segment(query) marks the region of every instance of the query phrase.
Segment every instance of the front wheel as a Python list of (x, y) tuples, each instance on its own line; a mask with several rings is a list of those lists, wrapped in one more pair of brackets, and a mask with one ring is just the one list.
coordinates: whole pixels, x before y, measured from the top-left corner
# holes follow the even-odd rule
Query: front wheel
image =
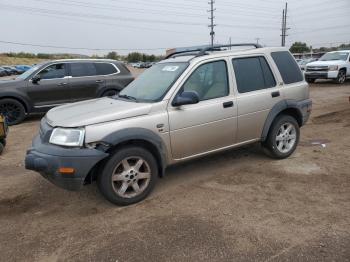
[(316, 79), (310, 78), (306, 78), (306, 82), (309, 83), (314, 83)]
[(335, 81), (337, 84), (343, 84), (345, 82), (346, 78), (346, 71), (342, 69), (343, 70), (340, 70), (337, 77)]
[(98, 178), (98, 187), (106, 199), (115, 204), (120, 205), (128, 205), (136, 203), (146, 198), (153, 188), (158, 178), (158, 168), (157, 163), (153, 155), (143, 147), (130, 146), (117, 150), (114, 154), (106, 163), (102, 172)]
[(271, 127), (267, 139), (263, 144), (264, 148), (267, 150), (268, 154), (274, 158), (283, 159), (289, 157), (295, 150), (299, 141), (300, 133), (299, 125), (298, 124), (294, 117), (287, 115), (281, 115), (276, 118)]
[(0, 100), (0, 113), (4, 116), (6, 120), (8, 125), (15, 125), (23, 121), (26, 115), (25, 109), (21, 102), (18, 101), (13, 99), (7, 98)]

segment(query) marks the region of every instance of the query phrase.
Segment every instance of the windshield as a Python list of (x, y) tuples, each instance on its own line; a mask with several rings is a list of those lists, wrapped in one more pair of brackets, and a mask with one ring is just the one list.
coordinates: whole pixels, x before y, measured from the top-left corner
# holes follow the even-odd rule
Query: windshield
[(153, 65), (152, 67), (148, 69), (132, 82), (124, 89), (120, 92), (119, 96), (127, 98), (127, 97), (131, 98), (136, 101), (155, 102), (161, 100), (172, 85), (178, 78), (182, 73), (188, 66), (188, 62), (181, 62), (177, 63), (162, 63)]
[(24, 74), (19, 75), (16, 79), (20, 79), (23, 80), (25, 79), (33, 73), (39, 68), (39, 66), (35, 66), (31, 68), (23, 73)]
[(334, 52), (332, 53), (327, 53), (322, 56), (319, 60), (320, 61), (324, 61), (341, 60), (346, 61), (348, 57), (349, 53), (350, 52)]

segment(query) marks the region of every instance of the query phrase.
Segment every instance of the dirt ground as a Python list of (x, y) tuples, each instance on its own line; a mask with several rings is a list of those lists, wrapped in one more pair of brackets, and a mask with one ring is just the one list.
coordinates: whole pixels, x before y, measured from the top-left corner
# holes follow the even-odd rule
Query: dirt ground
[(341, 86), (326, 82), (311, 85), (311, 96), (314, 102), (311, 120), (301, 131), (301, 142), (295, 154), (285, 160), (273, 160), (265, 156), (258, 145), (229, 151), (169, 168), (164, 178), (159, 180), (155, 190), (144, 202), (128, 207), (117, 207), (104, 200), (94, 184), (85, 187), (79, 192), (69, 192), (56, 187), (37, 174), (24, 169), (23, 160), (32, 138), (38, 131), (40, 117), (32, 117), (22, 124), (11, 128), (7, 147), (0, 160), (0, 261), (217, 261), (350, 261), (350, 81)]

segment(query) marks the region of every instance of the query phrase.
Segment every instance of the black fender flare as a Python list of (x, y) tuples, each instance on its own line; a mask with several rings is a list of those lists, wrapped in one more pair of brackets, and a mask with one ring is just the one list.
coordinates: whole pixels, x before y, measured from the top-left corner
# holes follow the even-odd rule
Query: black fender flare
[(167, 149), (162, 139), (154, 132), (144, 128), (127, 128), (122, 130), (114, 132), (108, 135), (101, 140), (113, 146), (117, 146), (120, 144), (130, 141), (143, 141), (152, 145), (156, 152), (152, 152), (155, 156), (159, 165), (159, 175), (163, 177), (167, 163)]
[(276, 117), (283, 111), (287, 109), (294, 109), (297, 113), (299, 119), (297, 119), (301, 127), (303, 123), (303, 115), (302, 110), (300, 104), (300, 102), (293, 100), (282, 100), (273, 106), (268, 115), (263, 128), (261, 138), (262, 141), (265, 141), (266, 139), (271, 126)]

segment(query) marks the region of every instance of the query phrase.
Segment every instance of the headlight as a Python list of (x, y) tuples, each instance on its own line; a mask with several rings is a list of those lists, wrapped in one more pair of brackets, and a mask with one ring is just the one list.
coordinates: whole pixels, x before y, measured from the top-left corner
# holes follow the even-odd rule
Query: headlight
[(336, 65), (330, 65), (328, 69), (330, 70), (328, 71), (337, 71), (338, 70), (338, 66)]
[(55, 128), (52, 133), (49, 142), (52, 144), (60, 145), (64, 146), (75, 147), (82, 146), (84, 142), (85, 129), (81, 128)]

